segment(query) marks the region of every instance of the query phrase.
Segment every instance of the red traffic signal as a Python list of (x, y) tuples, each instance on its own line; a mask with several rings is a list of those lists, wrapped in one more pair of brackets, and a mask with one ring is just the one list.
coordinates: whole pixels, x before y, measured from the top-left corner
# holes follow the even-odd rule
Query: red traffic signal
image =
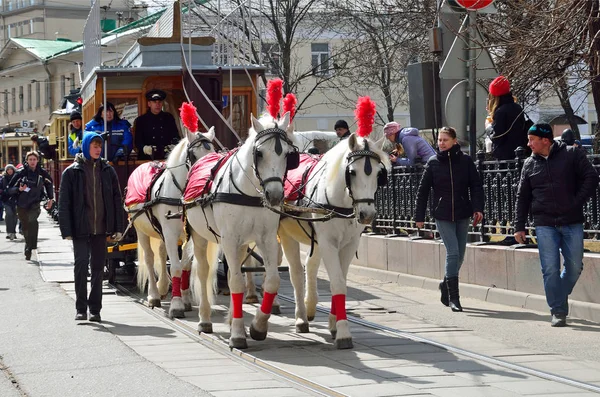
[(490, 5), (493, 1), (494, 0), (455, 0), (459, 5), (468, 10), (478, 10), (486, 7)]

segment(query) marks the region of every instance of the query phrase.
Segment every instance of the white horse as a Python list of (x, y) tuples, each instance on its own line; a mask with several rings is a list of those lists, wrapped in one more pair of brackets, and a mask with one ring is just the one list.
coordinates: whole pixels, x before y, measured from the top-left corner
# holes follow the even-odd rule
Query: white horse
[[(150, 307), (161, 307), (161, 298), (167, 295), (169, 284), (166, 264), (167, 254), (171, 264), (171, 274), (174, 285), (174, 291), (169, 311), (169, 316), (180, 318), (185, 316), (183, 312), (191, 310), (191, 292), (189, 288), (189, 280), (192, 258), (192, 250), (184, 248), (181, 262), (179, 258), (178, 248), (179, 240), (185, 241), (182, 217), (168, 217), (169, 214), (176, 214), (181, 208), (181, 200), (189, 168), (199, 159), (214, 150), (212, 142), (214, 138), (214, 126), (207, 133), (191, 132), (185, 127), (186, 136), (175, 147), (167, 158), (165, 171), (158, 177), (151, 190), (151, 201), (127, 207), (134, 218), (133, 222), (138, 238), (138, 287), (143, 291), (148, 281), (148, 302)], [(175, 290), (181, 283), (184, 287), (179, 294), (180, 289)], [(159, 275), (158, 283), (155, 274), (155, 268)]]
[[(378, 186), (385, 184), (391, 165), (388, 155), (375, 147), (372, 141), (352, 134), (348, 139), (340, 142), (323, 156), (312, 171), (306, 184), (305, 197), (305, 205), (332, 211), (337, 216), (324, 222), (308, 222), (287, 218), (281, 218), (279, 233), (282, 246), (290, 267), (290, 277), (294, 288), (296, 309), (295, 314), (297, 332), (309, 332), (308, 321), (314, 319), (318, 299), (317, 288), (317, 272), (322, 257), (329, 275), (332, 298), (329, 319), (329, 328), (338, 349), (353, 348), (352, 339), (346, 315), (345, 299), (347, 291), (346, 280), (350, 263), (358, 248), (360, 237), (366, 225), (370, 225), (376, 214), (374, 198)], [(304, 294), (303, 268), (300, 258), (299, 243), (311, 245), (311, 236), (315, 236), (312, 256), (306, 257), (306, 298)], [(322, 213), (306, 215), (308, 219), (322, 217)]]
[(193, 241), (200, 289), (198, 332), (212, 333), (211, 304), (214, 298), (214, 282), (216, 278), (216, 261), (207, 261), (207, 253), (214, 254), (216, 250), (213, 243), (220, 243), (229, 265), (229, 287), (231, 295), (231, 334), (228, 345), (233, 348), (247, 348), (247, 343), (242, 310), (244, 283), (241, 264), (249, 244), (255, 242), (265, 261), (266, 278), (263, 287), (264, 293), (262, 305), (258, 308), (250, 328), (250, 336), (256, 340), (265, 340), (267, 333), (272, 304), (279, 288), (277, 231), (280, 215), (264, 207), (263, 203), (275, 207), (281, 206), (283, 198), (283, 179), (289, 162), (297, 161), (297, 152), (292, 142), (292, 128), (288, 111), (279, 121), (265, 115), (259, 120), (252, 117), (252, 128), (246, 141), (227, 161), (216, 176), (206, 202), (201, 198), (189, 203), (184, 202), (187, 221), (190, 227)]

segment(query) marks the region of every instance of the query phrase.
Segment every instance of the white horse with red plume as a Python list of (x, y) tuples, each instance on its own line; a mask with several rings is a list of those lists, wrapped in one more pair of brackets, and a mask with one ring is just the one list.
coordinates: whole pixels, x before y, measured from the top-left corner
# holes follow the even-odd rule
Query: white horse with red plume
[[(386, 183), (391, 164), (388, 155), (382, 151), (369, 139), (375, 116), (375, 103), (368, 97), (360, 97), (354, 114), (358, 124), (357, 131), (347, 139), (340, 142), (320, 158), (312, 158), (307, 155), (301, 155), (300, 166), (292, 173), (299, 177), (294, 179), (292, 175), (288, 175), (289, 182), (286, 186), (287, 200), (294, 200), (297, 205), (314, 209), (319, 213), (300, 212), (301, 218), (281, 218), (279, 233), (282, 246), (290, 267), (290, 275), (295, 294), (297, 332), (309, 332), (308, 320), (314, 319), (318, 300), (317, 289), (317, 271), (322, 258), (329, 276), (332, 299), (329, 320), (329, 328), (338, 349), (353, 348), (351, 335), (346, 315), (346, 279), (351, 260), (357, 251), (361, 234), (376, 216), (374, 197), (378, 187)], [(299, 243), (310, 245), (311, 249), (306, 260), (306, 298)]]
[(250, 328), (250, 336), (256, 340), (266, 339), (272, 304), (279, 288), (277, 228), (280, 216), (264, 206), (280, 207), (283, 201), (283, 180), (288, 169), (297, 166), (298, 153), (292, 142), (292, 126), (289, 112), (278, 118), (282, 93), (282, 81), (277, 79), (269, 82), (267, 93), (269, 115), (256, 119), (252, 116), (252, 128), (246, 141), (241, 147), (223, 159), (218, 159), (212, 164), (206, 164), (209, 159), (199, 161), (190, 172), (188, 185), (184, 197), (185, 214), (192, 236), (197, 264), (199, 311), (200, 322), (198, 328), (200, 332), (212, 332), (211, 313), (211, 304), (214, 298), (214, 283), (216, 276), (215, 243), (221, 244), (229, 266), (229, 287), (231, 295), (231, 334), (229, 342), (230, 347), (247, 348), (242, 306), (244, 291), (244, 283), (241, 265), (249, 244), (255, 242), (263, 256), (266, 274), (262, 306), (258, 307)]
[[(198, 132), (198, 118), (195, 107), (190, 103), (184, 103), (180, 109), (180, 116), (184, 126), (183, 130), (185, 135), (169, 154), (166, 163), (152, 162), (146, 163), (138, 167), (129, 178), (125, 203), (127, 211), (130, 215), (138, 237), (138, 285), (143, 292), (148, 281), (148, 302), (150, 307), (161, 307), (161, 298), (167, 295), (169, 284), (166, 264), (167, 254), (171, 264), (171, 272), (173, 284), (181, 285), (182, 293), (173, 295), (169, 311), (170, 317), (184, 317), (184, 311), (191, 310), (191, 292), (189, 288), (189, 280), (192, 258), (192, 251), (184, 248), (181, 262), (178, 253), (178, 243), (185, 240), (182, 218), (175, 215), (181, 210), (181, 199), (186, 182), (188, 171), (197, 160), (214, 151), (213, 141), (214, 137), (214, 126), (206, 133)], [(157, 283), (155, 271), (160, 275)]]

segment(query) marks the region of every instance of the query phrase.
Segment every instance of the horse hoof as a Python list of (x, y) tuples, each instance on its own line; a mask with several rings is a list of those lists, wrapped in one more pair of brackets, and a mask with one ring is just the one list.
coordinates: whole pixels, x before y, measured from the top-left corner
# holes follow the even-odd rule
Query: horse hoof
[(229, 342), (229, 346), (232, 350), (233, 348), (240, 349), (247, 349), (248, 347), (247, 342), (245, 338), (230, 338)]
[(183, 310), (175, 309), (176, 310), (171, 310), (169, 314), (171, 319), (176, 318), (185, 318), (185, 313)]
[(212, 323), (200, 323), (199, 326), (199, 330), (198, 328), (199, 333), (205, 333), (209, 334), (213, 333), (213, 330)]
[(352, 338), (346, 338), (342, 339), (336, 339), (335, 341), (335, 345), (337, 349), (352, 349), (353, 347)]
[(148, 306), (151, 308), (157, 307), (161, 307), (161, 300), (157, 298), (150, 298), (148, 302)]
[(333, 340), (335, 340), (336, 339), (337, 331), (335, 330), (330, 330), (331, 335)]
[(314, 314), (313, 316), (309, 316), (307, 317), (308, 321), (313, 321), (315, 318)]
[(272, 314), (276, 315), (280, 315), (281, 313), (281, 311), (280, 306), (272, 306), (271, 313)]
[(254, 304), (259, 303), (258, 297), (256, 296), (247, 296), (245, 300), (245, 303), (248, 304)]
[(299, 333), (309, 333), (309, 324), (307, 323), (296, 324), (296, 332)]
[(192, 308), (192, 304), (190, 303), (185, 303), (184, 306), (184, 311), (190, 311), (194, 310)]
[(253, 324), (251, 324), (250, 329), (250, 335), (252, 339), (259, 341), (265, 340), (267, 335), (267, 331), (259, 331), (254, 328)]

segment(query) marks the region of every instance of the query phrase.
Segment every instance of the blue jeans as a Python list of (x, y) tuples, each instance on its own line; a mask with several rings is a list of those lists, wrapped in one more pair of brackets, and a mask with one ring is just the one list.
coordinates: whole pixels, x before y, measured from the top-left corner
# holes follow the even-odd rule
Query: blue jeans
[(446, 249), (445, 275), (447, 278), (458, 277), (459, 271), (464, 259), (466, 248), (467, 237), (468, 231), (469, 219), (465, 218), (454, 222), (450, 221), (438, 220), (436, 218), (436, 225)]
[[(535, 227), (538, 244), (546, 298), (552, 314), (568, 314), (567, 298), (572, 291), (583, 269), (583, 224), (572, 224), (563, 226), (539, 226)], [(561, 272), (559, 248), (565, 261)]]

